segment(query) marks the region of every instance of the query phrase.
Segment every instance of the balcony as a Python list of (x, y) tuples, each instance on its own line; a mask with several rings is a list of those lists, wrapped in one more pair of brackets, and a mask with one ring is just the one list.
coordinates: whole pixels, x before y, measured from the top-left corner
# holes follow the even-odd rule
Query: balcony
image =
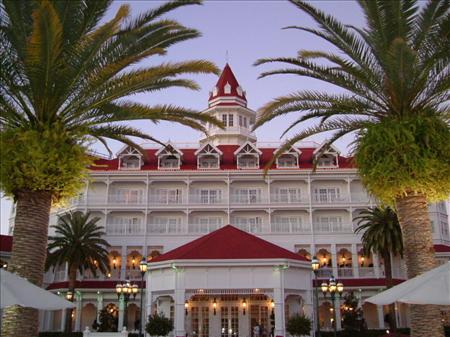
[(353, 268), (349, 267), (340, 267), (342, 268), (338, 268), (338, 277), (341, 278), (349, 278), (353, 277)]
[(349, 198), (345, 196), (322, 195), (317, 194), (313, 194), (312, 197), (312, 203), (315, 204), (344, 204), (349, 203)]
[(329, 278), (333, 275), (333, 271), (332, 268), (328, 267), (321, 267), (318, 271), (318, 278)]
[(174, 234), (185, 233), (185, 226), (181, 224), (177, 224), (167, 223), (165, 224), (147, 224), (147, 233), (150, 234)]
[(128, 236), (141, 235), (145, 234), (145, 229), (144, 225), (140, 223), (136, 224), (115, 224), (111, 223), (106, 225), (106, 234), (109, 235), (121, 235)]
[(131, 196), (114, 194), (110, 194), (108, 198), (108, 203), (112, 205), (114, 204), (125, 205), (140, 205), (145, 204), (144, 198), (141, 196)]
[(246, 205), (257, 204), (262, 204), (267, 203), (267, 199), (261, 196), (255, 195), (235, 194), (231, 194), (230, 197), (230, 203), (233, 204), (242, 204)]
[(359, 267), (358, 272), (359, 270), (359, 277), (362, 278), (374, 278), (375, 276), (375, 271), (373, 267)]
[(361, 204), (363, 204), (376, 203), (374, 199), (370, 197), (367, 193), (352, 193), (351, 196), (352, 203)]
[(210, 224), (201, 223), (203, 224), (189, 224), (188, 227), (188, 233), (191, 234), (204, 234), (209, 233), (218, 229), (224, 225), (222, 224), (216, 224), (218, 223), (213, 224), (209, 223)]
[(182, 205), (186, 203), (182, 195), (175, 195), (177, 196), (169, 195), (151, 195), (149, 198), (149, 204), (154, 205), (174, 205), (174, 206), (178, 205)]
[(310, 233), (311, 229), (309, 224), (304, 224), (284, 223), (271, 223), (270, 227), (271, 233), (280, 233), (278, 234), (287, 233)]
[(313, 229), (315, 233), (353, 233), (353, 229), (351, 224), (328, 223), (314, 223), (313, 225)]
[(290, 195), (275, 193), (276, 194), (271, 194), (270, 200), (272, 203), (281, 204), (309, 204), (309, 200), (306, 198), (300, 196), (294, 195)]
[(263, 233), (263, 231), (264, 225), (261, 223), (250, 224), (246, 223), (248, 224), (235, 224), (234, 226), (239, 229), (245, 231), (249, 233), (257, 233), (255, 234)]
[(211, 205), (217, 205), (226, 204), (227, 200), (224, 198), (220, 196), (208, 196), (190, 195), (189, 198), (189, 202), (190, 204)]

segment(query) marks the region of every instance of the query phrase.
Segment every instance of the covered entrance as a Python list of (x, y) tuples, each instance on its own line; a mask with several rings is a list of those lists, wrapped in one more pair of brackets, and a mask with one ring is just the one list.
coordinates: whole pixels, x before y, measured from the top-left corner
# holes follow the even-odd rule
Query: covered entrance
[(311, 276), (308, 262), (302, 257), (231, 226), (226, 226), (203, 237), (156, 258), (150, 264), (147, 282), (148, 290), (147, 312), (157, 312), (173, 319), (175, 328), (174, 337), (251, 337), (286, 336), (285, 329), (286, 316), (305, 313), (311, 317), (312, 309), (310, 296)]

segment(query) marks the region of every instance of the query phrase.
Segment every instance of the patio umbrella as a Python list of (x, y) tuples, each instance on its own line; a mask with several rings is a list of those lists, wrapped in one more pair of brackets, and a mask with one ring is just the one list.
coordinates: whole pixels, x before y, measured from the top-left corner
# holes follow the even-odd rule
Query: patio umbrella
[(401, 302), (411, 304), (425, 304), (446, 305), (450, 305), (450, 262), (443, 264), (443, 265), (402, 283), (378, 294), (367, 299), (366, 302), (382, 305), (390, 304), (394, 302)]
[(0, 308), (4, 308), (9, 306), (18, 305), (24, 307), (28, 307), (47, 310), (56, 310), (75, 307), (74, 304), (54, 294), (31, 283), (25, 279), (7, 271), (2, 268), (0, 271)]

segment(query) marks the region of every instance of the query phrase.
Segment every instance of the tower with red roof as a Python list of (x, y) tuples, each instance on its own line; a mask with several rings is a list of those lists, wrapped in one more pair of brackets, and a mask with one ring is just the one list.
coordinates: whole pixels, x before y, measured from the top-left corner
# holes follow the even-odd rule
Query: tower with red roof
[(211, 114), (224, 123), (224, 130), (212, 125), (208, 125), (208, 134), (205, 138), (201, 139), (201, 143), (209, 142), (215, 145), (241, 145), (248, 141), (252, 142), (256, 142), (256, 137), (252, 130), (256, 117), (256, 112), (247, 107), (246, 93), (237, 80), (229, 64), (227, 62), (217, 82), (210, 93), (208, 103), (208, 108), (202, 113)]

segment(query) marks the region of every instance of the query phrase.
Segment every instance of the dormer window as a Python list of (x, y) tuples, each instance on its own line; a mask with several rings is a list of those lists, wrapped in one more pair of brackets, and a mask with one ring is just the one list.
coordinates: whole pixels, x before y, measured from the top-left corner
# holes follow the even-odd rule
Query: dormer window
[(218, 148), (213, 145), (208, 143), (195, 152), (195, 154), (197, 157), (197, 165), (198, 169), (216, 169), (220, 168), (220, 159), (222, 152)]
[(218, 88), (215, 86), (213, 89), (213, 96), (217, 96), (218, 92)]
[(239, 85), (236, 89), (239, 96), (243, 96), (243, 91), (241, 87)]
[(182, 152), (175, 148), (173, 145), (169, 144), (164, 148), (161, 149), (156, 152), (156, 156), (158, 157), (158, 169), (165, 169), (172, 170), (179, 169), (181, 165), (181, 162)]
[(224, 93), (227, 94), (231, 94), (231, 85), (227, 82), (225, 86), (224, 87)]
[(125, 149), (121, 151), (118, 157), (119, 159), (119, 169), (124, 170), (140, 170), (142, 165), (143, 165), (142, 154), (137, 150), (131, 147), (126, 147)]
[(259, 168), (259, 156), (261, 155), (261, 151), (252, 143), (246, 142), (238, 149), (234, 153), (237, 159), (237, 167), (240, 169), (254, 169)]
[[(317, 167), (322, 168), (334, 168), (338, 167), (338, 165), (339, 151), (335, 148), (336, 147), (330, 146), (326, 151), (322, 152), (322, 147), (325, 145), (322, 145), (314, 151), (314, 157), (317, 162)], [(322, 153), (319, 158), (318, 156), (321, 151)]]
[[(277, 158), (276, 162), (277, 168), (298, 168), (299, 166), (299, 157), (301, 153), (302, 152), (292, 146), (291, 149), (282, 154), (281, 156)], [(275, 150), (274, 153), (276, 152)]]

